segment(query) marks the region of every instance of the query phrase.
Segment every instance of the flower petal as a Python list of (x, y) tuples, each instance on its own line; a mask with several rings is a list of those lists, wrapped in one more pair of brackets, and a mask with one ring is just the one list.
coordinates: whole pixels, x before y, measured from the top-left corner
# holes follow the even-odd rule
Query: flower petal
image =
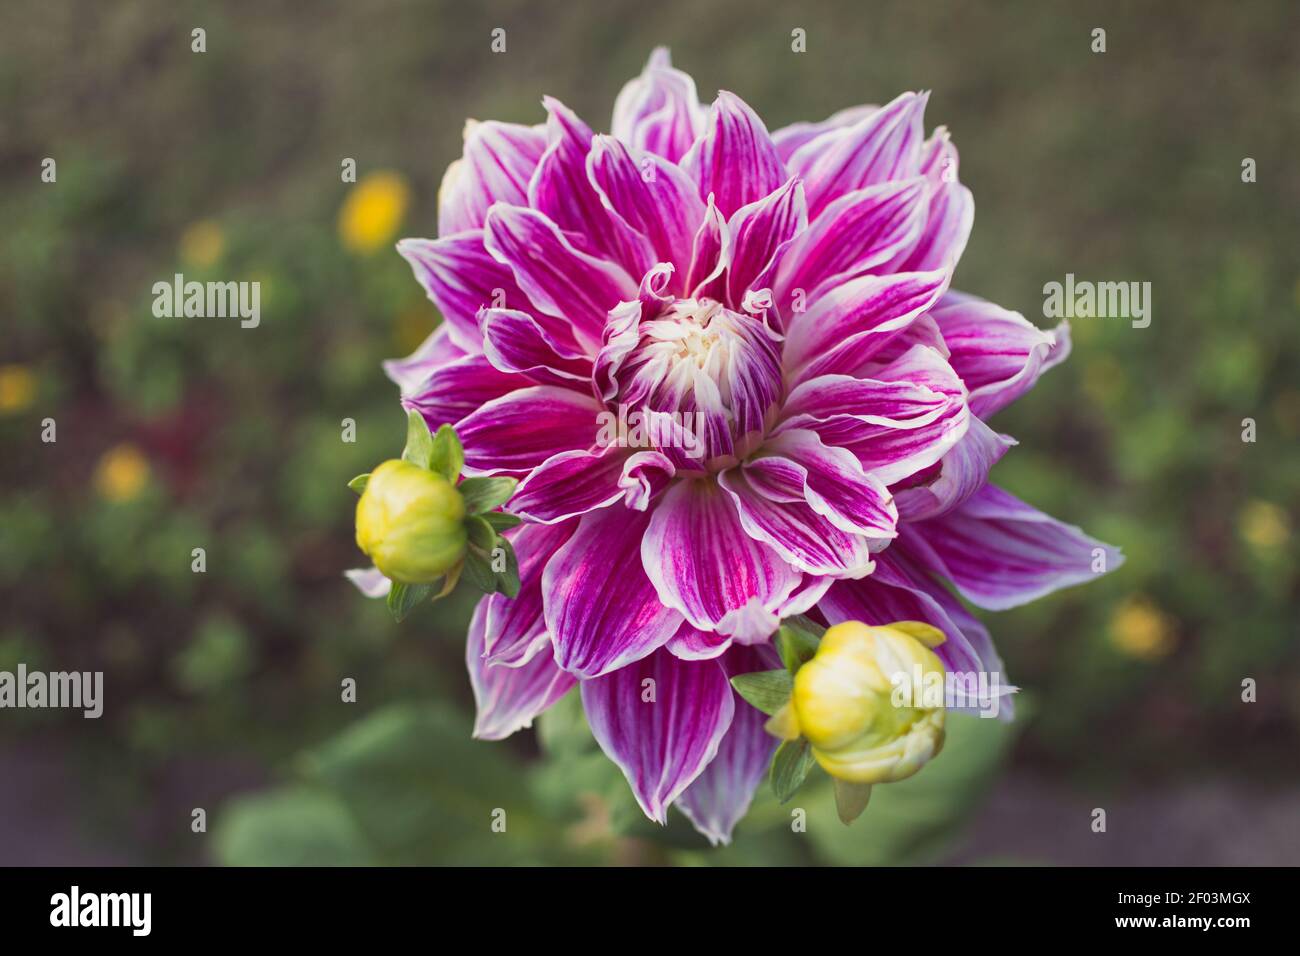
[(905, 328), (939, 299), (949, 279), (948, 273), (941, 271), (887, 275), (865, 275), (828, 289), (809, 302), (806, 312), (794, 314), (788, 319), (783, 361), (796, 383), (818, 375), (853, 371), (878, 347), (887, 342), (890, 334)]
[(974, 413), (985, 419), (1033, 387), (1041, 373), (1064, 361), (1071, 350), (1068, 323), (1063, 322), (1051, 331), (1037, 329), (1021, 315), (977, 298), (948, 294), (931, 312), (950, 350), (950, 362), (970, 390), (969, 402)]
[(554, 554), (576, 529), (576, 521), (553, 525), (524, 524), (506, 532), (518, 558), (520, 589), (513, 599), (499, 592), (488, 596), (482, 654), (492, 666), (517, 667), (527, 663), (537, 654), (551, 646), (551, 640), (544, 623), (542, 591), (542, 579), (544, 568)]
[(832, 202), (823, 213), (782, 252), (772, 283), (777, 301), (784, 305), (791, 301), (793, 289), (802, 288), (806, 297), (816, 299), (824, 285), (839, 284), (873, 270), (899, 256), (913, 247), (921, 234), (927, 209), (925, 180), (919, 178), (883, 183), (850, 192)]
[(528, 302), (509, 269), (495, 260), (485, 248), (482, 231), (446, 235), (438, 240), (404, 239), (397, 244), (398, 252), (408, 261), (421, 285), (442, 314), (448, 326), (451, 340), (461, 349), (472, 354), (480, 353), (482, 348), (476, 313), (483, 307), (527, 308)]
[(403, 397), (403, 408), (420, 410), (431, 431), (435, 432), (443, 424), (456, 424), (485, 404), (531, 384), (530, 380), (522, 376), (499, 371), (484, 355), (471, 355), (438, 368), (417, 387)]
[(599, 345), (608, 311), (620, 302), (637, 297), (637, 284), (623, 268), (578, 250), (549, 218), (533, 210), (498, 205), (488, 212), (484, 245), (493, 257), (510, 268), (519, 284), (536, 308), (550, 315), (567, 318), (572, 322), (576, 338), (593, 353)]
[(873, 569), (869, 540), (865, 536), (842, 530), (806, 502), (807, 471), (796, 463), (781, 457), (763, 457), (720, 475), (720, 484), (733, 497), (744, 530), (751, 537), (768, 545), (787, 562), (805, 573), (835, 577), (864, 577)]
[(687, 272), (685, 287), (693, 298), (709, 297), (721, 300), (725, 293), (725, 285), (722, 279), (723, 274), (732, 261), (734, 244), (726, 218), (716, 204), (714, 195), (709, 194), (704, 218), (693, 240), (690, 266)]
[(401, 392), (404, 396), (416, 389), (435, 371), (466, 356), (467, 352), (455, 344), (450, 337), (450, 325), (444, 322), (435, 329), (414, 352), (405, 358), (382, 361), (383, 370), (389, 379), (399, 386)]
[(443, 237), (469, 230), (481, 230), (489, 207), (497, 201), (526, 206), (528, 182), (546, 147), (546, 136), (543, 127), (521, 125), (494, 121), (480, 122), (472, 121), (466, 124), (463, 157), (449, 166), (439, 191), (438, 232)]
[(721, 656), (733, 643), (733, 639), (728, 636), (713, 632), (699, 630), (684, 620), (678, 631), (665, 646), (668, 651), (683, 660), (710, 660)]
[(595, 442), (597, 415), (602, 408), (594, 398), (569, 389), (546, 385), (519, 389), (483, 405), (460, 422), (457, 431), (465, 449), (465, 466), (472, 474), (525, 473), (539, 466), (553, 455), (563, 451), (591, 448)]
[(588, 177), (588, 156), (592, 149), (593, 135), (589, 127), (570, 110), (554, 98), (545, 97), (543, 101), (549, 115), (547, 127), (550, 144), (538, 165), (529, 186), (529, 205), (550, 219), (562, 230), (581, 235), (590, 243), (591, 250), (620, 265), (632, 276), (643, 275), (655, 261), (654, 253), (647, 238), (608, 208)]
[(636, 150), (648, 150), (675, 164), (686, 153), (703, 128), (705, 114), (699, 104), (695, 83), (689, 75), (672, 67), (667, 48), (655, 48), (641, 75), (626, 84), (616, 99), (611, 126), (612, 134)]
[(473, 735), (478, 739), (499, 740), (531, 725), (532, 720), (561, 698), (575, 683), (573, 678), (557, 667), (549, 654), (538, 654), (521, 667), (490, 666), (482, 657), (487, 601), (483, 599), (476, 609), (470, 625), (466, 654), (466, 661), (477, 710)]
[[(714, 846), (729, 844), (734, 826), (745, 816), (757, 788), (766, 775), (773, 754), (779, 741), (765, 730), (766, 716), (736, 694), (733, 719), (715, 757), (679, 798), (676, 805)], [(738, 646), (729, 650), (720, 661), (728, 677), (756, 671), (780, 667), (779, 659), (769, 646)]]
[(890, 103), (867, 115), (852, 125), (830, 134), (835, 139), (816, 155), (796, 153), (791, 159), (791, 172), (804, 177), (809, 203), (810, 218), (814, 218), (833, 201), (846, 193), (878, 183), (914, 177), (920, 173), (921, 150), (924, 139), (923, 115), (929, 94), (908, 92), (901, 95)]
[[(826, 140), (825, 134), (850, 126), (879, 109), (878, 105), (860, 105), (840, 110), (824, 121), (816, 122), (797, 122), (772, 132), (772, 139), (783, 162), (790, 163), (795, 152), (814, 140)], [(805, 168), (811, 164), (811, 159), (816, 151), (808, 151), (801, 168)], [(830, 143), (822, 142), (823, 148)]]
[(542, 578), (546, 624), (554, 639), (556, 663), (569, 672), (584, 679), (597, 677), (640, 659), (668, 641), (681, 625), (681, 615), (663, 605), (637, 560), (650, 514), (611, 506), (582, 516), (577, 531), (549, 562)]
[(540, 384), (556, 384), (589, 392), (592, 364), (590, 358), (583, 354), (573, 342), (562, 337), (569, 331), (561, 327), (553, 332), (544, 327), (537, 319), (525, 312), (503, 309), (483, 309), (478, 317), (483, 337), (484, 354), (493, 365), (502, 371), (526, 375)]
[(727, 274), (728, 302), (735, 308), (740, 306), (748, 290), (764, 286), (766, 282), (756, 282), (776, 256), (786, 250), (794, 237), (807, 229), (807, 211), (801, 183), (796, 179), (791, 179), (771, 194), (739, 209), (729, 220), (728, 227), (734, 241), (734, 253)]
[(864, 469), (854, 455), (845, 449), (826, 445), (814, 431), (790, 429), (770, 439), (763, 451), (796, 463), (805, 472), (803, 495), (816, 512), (844, 531), (864, 535), (877, 542), (895, 537), (898, 514), (890, 493), (878, 477)]
[(711, 109), (702, 135), (682, 160), (682, 165), (696, 180), (701, 199), (713, 194), (717, 206), (724, 216), (729, 217), (743, 206), (767, 196), (779, 187), (788, 177), (764, 124), (754, 111), (736, 95), (721, 90)]
[(724, 670), (716, 661), (683, 661), (661, 649), (614, 672), (582, 683), (582, 699), (591, 731), (603, 750), (623, 771), (640, 806), (650, 819), (666, 824), (667, 809), (714, 758), (735, 712), (734, 694)]
[(915, 247), (895, 259), (887, 271), (920, 271), (941, 268), (953, 269), (964, 250), (973, 225), (974, 201), (971, 192), (957, 180), (958, 157), (945, 128), (940, 127), (923, 148), (922, 171), (930, 184), (924, 227)]
[(391, 581), (374, 566), (363, 569), (351, 569), (344, 572), (345, 577), (350, 581), (368, 598), (375, 598), (386, 597), (391, 589)]
[(966, 433), (934, 466), (919, 472), (892, 489), (902, 520), (914, 521), (936, 517), (957, 507), (985, 485), (991, 468), (1016, 442), (1012, 437), (996, 433), (979, 418), (971, 417)]
[(1119, 567), (1124, 560), (1118, 549), (1090, 537), (1076, 527), (1059, 522), (990, 483), (957, 509), (939, 518), (910, 524), (905, 541), (919, 564), (953, 583), (963, 596), (978, 606), (996, 611), (1024, 604), (1064, 587), (1082, 583)]
[(649, 487), (642, 489), (639, 482), (650, 478), (642, 472), (649, 467), (659, 466), (671, 477), (672, 465), (665, 457), (654, 452), (639, 453), (656, 459), (653, 463), (645, 456), (633, 462), (627, 449), (611, 446), (594, 450), (578, 450), (563, 452), (547, 460), (522, 483), (511, 500), (509, 510), (532, 521), (553, 523), (611, 505), (625, 497), (632, 488), (634, 497), (649, 493)]
[(697, 194), (694, 182), (677, 166), (652, 154), (644, 154), (638, 162), (622, 143), (612, 136), (595, 136), (587, 161), (587, 175), (607, 208), (648, 239), (658, 261), (671, 263), (678, 267), (672, 288), (677, 289), (686, 278), (685, 271), (690, 265), (694, 236), (704, 219), (705, 205)]
[(802, 576), (767, 545), (753, 539), (744, 529), (732, 496), (723, 492), (711, 478), (680, 481), (666, 492), (655, 508), (641, 545), (642, 563), (663, 604), (679, 612), (696, 627), (733, 636), (742, 643), (756, 643), (769, 637), (779, 624), (778, 610), (799, 584)]
[(795, 429), (814, 430), (825, 444), (851, 450), (868, 473), (887, 485), (897, 483), (938, 462), (965, 434), (971, 420), (962, 383), (940, 354), (925, 346), (916, 346), (905, 355), (877, 373), (883, 378), (855, 380), (848, 376), (826, 376), (807, 381), (794, 390), (787, 404), (788, 416), (776, 429), (777, 435)]

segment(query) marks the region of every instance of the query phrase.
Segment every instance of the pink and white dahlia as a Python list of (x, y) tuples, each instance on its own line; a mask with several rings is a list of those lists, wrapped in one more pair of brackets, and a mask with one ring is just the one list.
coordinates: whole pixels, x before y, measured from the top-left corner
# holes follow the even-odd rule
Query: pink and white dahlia
[(507, 533), (519, 558), (519, 594), (492, 594), (479, 602), (470, 628), (467, 659), (478, 707), (476, 736), (497, 740), (525, 726), (577, 684), (596, 741), (624, 772), (645, 814), (661, 823), (675, 803), (710, 840), (725, 841), (746, 809), (777, 745), (761, 713), (734, 692), (729, 677), (779, 666), (771, 640), (782, 619), (803, 614), (820, 623), (925, 621), (946, 638), (934, 651), (947, 672), (1000, 675), (1003, 668), (988, 633), (955, 596), (986, 609), (1008, 609), (1118, 566), (1117, 552), (989, 483), (989, 470), (1014, 442), (985, 423), (1069, 353), (1068, 329), (1039, 330), (1017, 314), (948, 287), (972, 226), (974, 200), (957, 176), (957, 153), (943, 127), (924, 135), (924, 92), (771, 131), (742, 99), (725, 91), (704, 109), (693, 81), (660, 50), (616, 98), (610, 135), (598, 134), (559, 101), (546, 98), (547, 122), (535, 127), (492, 121), (467, 124), (463, 156), (448, 168), (439, 199), (438, 237), (398, 244), (446, 321), (414, 355), (385, 367), (432, 430), (450, 423), (463, 442), (465, 474), (519, 479), (507, 509), (525, 521)]

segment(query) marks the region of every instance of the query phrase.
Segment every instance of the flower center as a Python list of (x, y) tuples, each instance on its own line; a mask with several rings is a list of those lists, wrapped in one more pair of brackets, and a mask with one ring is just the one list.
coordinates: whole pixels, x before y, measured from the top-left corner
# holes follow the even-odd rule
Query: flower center
[(779, 339), (760, 318), (731, 311), (715, 300), (706, 299), (678, 299), (652, 317), (640, 319), (635, 327), (622, 332), (622, 360), (612, 372), (616, 385), (613, 402), (643, 412), (651, 429), (648, 441), (685, 470), (716, 470), (746, 456), (761, 440), (782, 391)]

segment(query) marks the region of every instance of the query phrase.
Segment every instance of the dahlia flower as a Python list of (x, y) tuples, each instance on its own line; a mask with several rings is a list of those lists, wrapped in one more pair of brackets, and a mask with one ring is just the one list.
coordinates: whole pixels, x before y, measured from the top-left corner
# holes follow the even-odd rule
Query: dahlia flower
[(957, 153), (943, 127), (925, 137), (923, 92), (771, 131), (742, 99), (726, 91), (702, 108), (693, 81), (659, 49), (616, 99), (610, 134), (598, 134), (562, 103), (546, 97), (544, 125), (473, 121), (440, 189), (437, 239), (407, 239), (398, 245), (445, 321), (411, 357), (385, 363), (407, 409), (420, 411), (431, 430), (451, 424), (464, 444), (464, 474), (518, 479), (506, 509), (524, 522), (504, 533), (518, 554), (519, 591), (483, 597), (469, 627), (467, 662), (477, 704), (476, 737), (498, 740), (522, 728), (577, 685), (595, 740), (622, 770), (646, 815), (662, 823), (674, 804), (713, 842), (726, 842), (780, 743), (729, 678), (780, 667), (772, 636), (784, 619), (802, 615), (816, 624), (922, 622), (943, 634), (931, 655), (951, 674), (1002, 674), (990, 634), (957, 597), (985, 609), (1011, 608), (1118, 566), (1119, 553), (989, 483), (989, 471), (1014, 442), (985, 423), (1070, 351), (1067, 326), (1043, 332), (1014, 312), (948, 288), (973, 223), (973, 196), (957, 177)]

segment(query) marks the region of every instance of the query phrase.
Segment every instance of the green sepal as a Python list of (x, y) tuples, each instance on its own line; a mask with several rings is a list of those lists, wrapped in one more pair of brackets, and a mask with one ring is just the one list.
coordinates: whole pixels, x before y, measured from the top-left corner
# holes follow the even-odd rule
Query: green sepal
[(791, 675), (795, 674), (802, 665), (812, 659), (816, 653), (820, 643), (820, 637), (787, 622), (779, 628), (775, 642), (782, 662)]
[(496, 593), (497, 588), (497, 578), (491, 567), (490, 558), (485, 556), (477, 547), (470, 547), (467, 551), (463, 567), (462, 576), (475, 587), (486, 594)]
[(432, 597), (432, 601), (437, 602), (451, 593), (454, 589), (460, 578), (464, 565), (464, 559), (457, 564), (444, 575), (441, 587)]
[(348, 482), (347, 486), (352, 490), (359, 495), (363, 493), (368, 483), (370, 473), (366, 473), (357, 476)]
[(467, 514), (478, 515), (490, 512), (506, 502), (513, 494), (518, 484), (517, 479), (509, 477), (470, 477), (458, 484), (458, 489), (464, 500)]
[(434, 472), (442, 475), (452, 483), (456, 482), (464, 466), (464, 454), (463, 447), (453, 428), (448, 424), (443, 424), (432, 439), (432, 447), (427, 466)]
[(868, 805), (872, 790), (872, 785), (845, 781), (837, 778), (833, 778), (836, 807), (839, 818), (844, 825), (850, 825), (864, 812)]
[(422, 415), (419, 411), (412, 409), (407, 412), (408, 423), (406, 443), (401, 458), (422, 468), (430, 469), (434, 446), (434, 440)]
[(783, 742), (778, 748), (772, 759), (770, 781), (774, 793), (781, 804), (788, 802), (802, 785), (806, 779), (814, 763), (811, 746), (806, 739), (800, 738), (796, 740)]
[(498, 546), (504, 549), (506, 558), (506, 567), (505, 571), (497, 573), (499, 591), (512, 599), (519, 593), (520, 587), (518, 560), (512, 544), (509, 540), (503, 537), (498, 537)]
[(522, 518), (516, 515), (504, 512), (489, 511), (477, 516), (484, 520), (495, 530), (499, 532), (515, 527), (522, 523)]
[(416, 605), (429, 598), (433, 587), (429, 584), (419, 584), (409, 585), (394, 581), (391, 586), (387, 601), (388, 608), (397, 622), (401, 622)]
[(467, 531), (469, 544), (489, 555), (497, 545), (498, 535), (492, 526), (481, 516), (471, 515), (465, 519), (464, 524)]
[(731, 678), (731, 684), (744, 699), (764, 713), (770, 716), (775, 714), (790, 700), (793, 690), (793, 678), (790, 672), (784, 669), (773, 670), (741, 674)]
[(797, 628), (819, 639), (824, 635), (827, 629), (826, 627), (818, 623), (805, 614), (791, 616), (785, 619), (783, 623)]

